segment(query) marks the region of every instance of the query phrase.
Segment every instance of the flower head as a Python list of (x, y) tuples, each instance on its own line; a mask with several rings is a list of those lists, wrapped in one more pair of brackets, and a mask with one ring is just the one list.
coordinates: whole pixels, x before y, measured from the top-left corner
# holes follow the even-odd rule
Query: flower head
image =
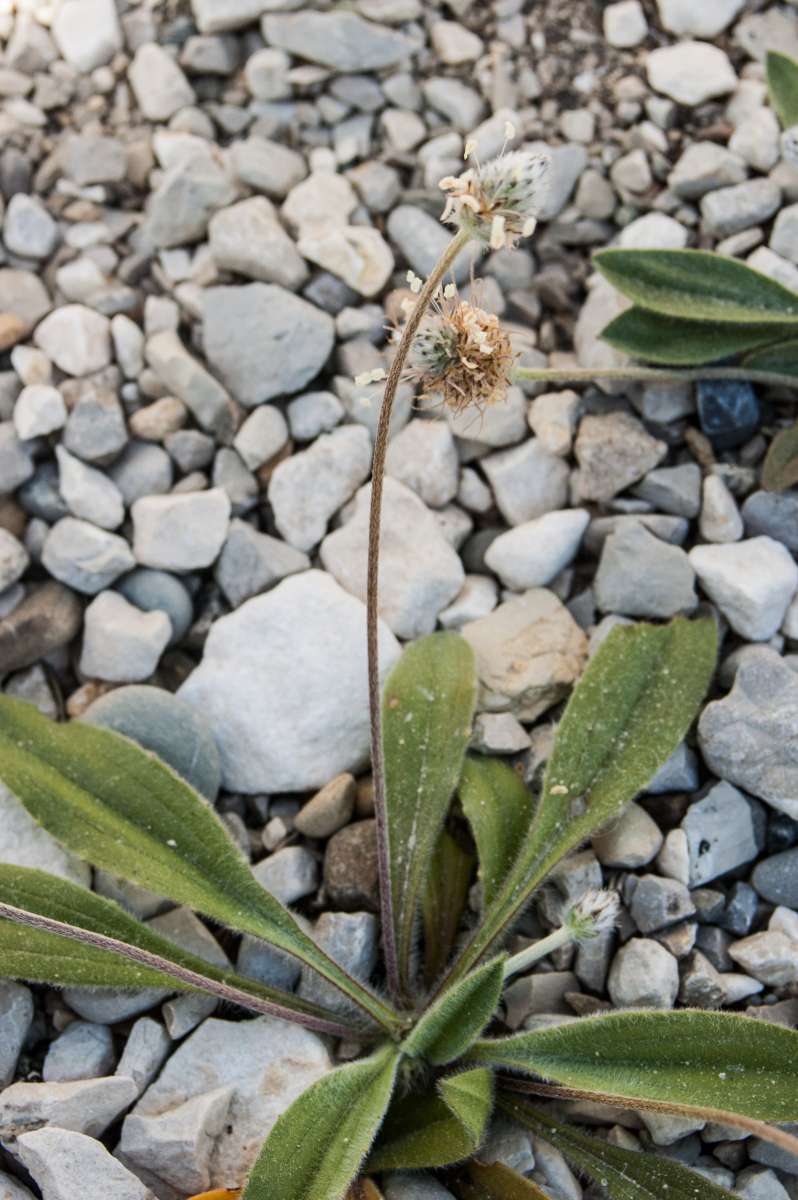
[(620, 902), (617, 892), (609, 890), (589, 890), (569, 909), (565, 916), (564, 923), (571, 933), (574, 941), (580, 942), (592, 939), (601, 933), (610, 930), (616, 925), (620, 910)]
[(411, 353), (411, 364), (407, 377), (421, 384), (424, 395), (438, 395), (447, 408), (459, 412), (472, 406), (478, 411), (504, 400), (510, 383), (514, 354), (509, 336), (503, 331), (498, 317), (460, 298), (450, 285), (434, 302), (415, 339)]
[(440, 220), (460, 225), (495, 249), (514, 245), (518, 238), (531, 236), (547, 194), (550, 163), (548, 156), (521, 151), (504, 153), (484, 166), (477, 164), (459, 176), (449, 176), (441, 180), (439, 187), (447, 193), (446, 205)]

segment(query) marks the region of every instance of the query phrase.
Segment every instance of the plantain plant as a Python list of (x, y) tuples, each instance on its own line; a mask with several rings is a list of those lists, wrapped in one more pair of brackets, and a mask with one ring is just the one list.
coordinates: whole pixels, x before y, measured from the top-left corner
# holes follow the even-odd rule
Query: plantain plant
[[(84, 860), (286, 953), (336, 989), (341, 1003), (313, 1003), (196, 958), (91, 891), (33, 869), (0, 864), (0, 975), (56, 985), (204, 991), (242, 1009), (293, 1021), (358, 1049), (356, 1059), (329, 1072), (304, 1092), (270, 1128), (241, 1193), (242, 1200), (380, 1200), (382, 1176), (395, 1169), (434, 1171), (458, 1200), (535, 1200), (546, 1193), (506, 1165), (479, 1159), (494, 1113), (502, 1113), (559, 1149), (576, 1170), (597, 1182), (611, 1200), (731, 1200), (731, 1194), (675, 1161), (631, 1152), (566, 1125), (547, 1100), (590, 1099), (599, 1105), (687, 1115), (738, 1127), (796, 1152), (798, 1140), (778, 1126), (798, 1119), (798, 1032), (738, 1015), (693, 1011), (618, 1011), (508, 1036), (503, 1020), (505, 987), (558, 948), (594, 937), (614, 923), (618, 899), (610, 892), (587, 893), (563, 912), (560, 926), (535, 944), (510, 947), (511, 932), (553, 869), (640, 793), (687, 734), (713, 677), (717, 630), (711, 617), (615, 628), (596, 652), (565, 707), (539, 794), (533, 794), (509, 765), (467, 752), (479, 688), (473, 652), (459, 633), (436, 633), (407, 646), (381, 690), (375, 656), (381, 482), (392, 400), (414, 337), (422, 328), (422, 368), (446, 384), (455, 407), (473, 390), (475, 369), (493, 399), (507, 370), (500, 333), (487, 315), (462, 304), (423, 327), (424, 314), (456, 252), (473, 236), (498, 246), (532, 231), (531, 209), (543, 167), (510, 154), (506, 161), (444, 183), (460, 230), (410, 309), (385, 391), (375, 447), (368, 602), (373, 775), (378, 833), (384, 972), (379, 989), (351, 977), (312, 940), (292, 913), (260, 885), (209, 803), (160, 760), (117, 733), (79, 723), (55, 725), (23, 701), (0, 696), (0, 777), (38, 824)], [(480, 909), (474, 918), (467, 902), (475, 878)]]

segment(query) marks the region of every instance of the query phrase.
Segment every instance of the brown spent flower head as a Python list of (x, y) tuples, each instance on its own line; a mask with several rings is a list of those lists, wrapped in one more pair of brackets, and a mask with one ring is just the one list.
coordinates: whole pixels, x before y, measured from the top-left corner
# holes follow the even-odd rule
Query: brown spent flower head
[(505, 399), (512, 379), (512, 367), (516, 357), (509, 337), (502, 327), (498, 317), (459, 298), (455, 286), (449, 285), (433, 302), (414, 342), (407, 378), (421, 384), (423, 396), (440, 398), (444, 406), (456, 413), (473, 406), (478, 412)]
[[(547, 155), (517, 151), (503, 154), (483, 166), (478, 163), (459, 176), (447, 176), (438, 185), (447, 193), (446, 204), (441, 220), (467, 229), (472, 236), (486, 242), (495, 250), (513, 246), (520, 237), (528, 237), (534, 231), (540, 211), (548, 192), (550, 161)], [(470, 142), (466, 148), (466, 157), (470, 151)]]

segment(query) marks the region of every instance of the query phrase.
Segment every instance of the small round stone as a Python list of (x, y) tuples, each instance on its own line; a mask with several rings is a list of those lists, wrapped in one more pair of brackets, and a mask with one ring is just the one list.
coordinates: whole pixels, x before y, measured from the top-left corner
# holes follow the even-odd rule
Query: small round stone
[(328, 838), (346, 825), (351, 818), (354, 808), (357, 786), (354, 777), (348, 773), (342, 773), (332, 780), (313, 797), (302, 809), (296, 818), (294, 824), (297, 831), (307, 836), (317, 838)]
[(95, 701), (81, 716), (82, 721), (114, 730), (125, 735), (159, 756), (199, 792), (213, 802), (216, 798), (221, 782), (221, 771), (218, 751), (211, 730), (203, 716), (179, 698), (162, 689), (146, 685), (132, 685), (116, 689)]
[(346, 911), (377, 911), (379, 900), (378, 857), (375, 820), (364, 820), (347, 826), (335, 834), (328, 843), (324, 861), (324, 881), (331, 906)]
[(117, 589), (129, 602), (145, 612), (160, 610), (166, 613), (171, 623), (173, 632), (170, 641), (172, 645), (180, 642), (193, 621), (193, 606), (190, 594), (178, 578), (168, 572), (147, 568), (137, 568), (124, 577), (117, 585)]

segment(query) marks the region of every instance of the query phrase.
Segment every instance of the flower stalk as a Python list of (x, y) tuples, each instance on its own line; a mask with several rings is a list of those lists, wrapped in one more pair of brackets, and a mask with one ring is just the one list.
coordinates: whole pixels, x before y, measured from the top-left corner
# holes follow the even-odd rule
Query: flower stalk
[(504, 972), (505, 981), (523, 972), (558, 949), (574, 943), (579, 944), (592, 939), (615, 926), (620, 909), (617, 893), (607, 890), (587, 891), (566, 913), (562, 926), (509, 959), (505, 965)]
[(743, 367), (701, 367), (681, 369), (630, 366), (613, 368), (582, 368), (578, 367), (546, 368), (518, 367), (514, 372), (514, 379), (519, 382), (526, 381), (552, 383), (588, 383), (601, 380), (612, 381), (666, 382), (698, 382), (710, 380), (743, 381), (792, 387), (798, 387), (798, 376), (766, 370), (750, 369)]

